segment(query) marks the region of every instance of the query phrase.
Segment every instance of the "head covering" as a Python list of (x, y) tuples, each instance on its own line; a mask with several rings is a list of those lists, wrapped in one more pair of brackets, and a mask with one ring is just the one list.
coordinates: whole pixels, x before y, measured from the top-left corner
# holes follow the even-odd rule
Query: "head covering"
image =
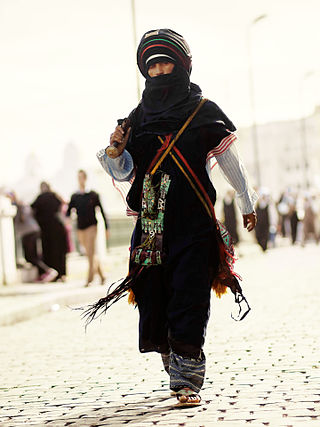
[(147, 77), (148, 68), (152, 63), (159, 62), (173, 62), (184, 68), (190, 76), (192, 63), (191, 58), (192, 58), (189, 46), (183, 37), (174, 31), (169, 29), (158, 29), (156, 30), (152, 30), (147, 32), (143, 35), (137, 50), (137, 60), (138, 66), (142, 74)]
[[(145, 89), (143, 93), (140, 105), (141, 115), (140, 125), (145, 130), (158, 132), (161, 131), (173, 131), (179, 128), (182, 121), (184, 121), (189, 112), (193, 110), (201, 99), (201, 91), (199, 87), (190, 83), (191, 63), (191, 54), (189, 46), (182, 36), (174, 31), (169, 29), (158, 29), (149, 31), (143, 35), (137, 50), (137, 61), (139, 69), (146, 79)], [(175, 64), (173, 71), (169, 74), (164, 74), (154, 77), (148, 76), (148, 69), (150, 65), (157, 62), (171, 62)]]
[[(150, 133), (163, 134), (178, 131), (188, 117), (195, 109), (202, 98), (202, 92), (199, 86), (189, 81), (192, 68), (192, 57), (190, 49), (183, 36), (170, 29), (158, 29), (146, 32), (142, 37), (137, 50), (137, 61), (139, 69), (146, 79), (145, 87), (140, 104), (134, 111), (137, 134), (144, 133)], [(235, 130), (234, 126), (215, 103), (207, 102), (202, 109), (201, 115), (197, 115), (192, 122), (192, 127), (210, 124), (219, 120), (227, 124), (229, 130)], [(171, 62), (176, 65), (170, 74), (162, 74), (151, 78), (148, 73), (148, 67), (155, 62)]]

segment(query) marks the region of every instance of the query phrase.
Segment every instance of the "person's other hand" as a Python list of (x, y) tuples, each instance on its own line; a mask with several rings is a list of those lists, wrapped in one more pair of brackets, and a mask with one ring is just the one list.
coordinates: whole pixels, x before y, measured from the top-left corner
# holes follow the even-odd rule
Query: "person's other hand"
[(249, 214), (243, 214), (243, 225), (245, 229), (246, 227), (249, 232), (253, 230), (255, 228), (257, 221), (257, 216), (255, 212), (253, 212)]

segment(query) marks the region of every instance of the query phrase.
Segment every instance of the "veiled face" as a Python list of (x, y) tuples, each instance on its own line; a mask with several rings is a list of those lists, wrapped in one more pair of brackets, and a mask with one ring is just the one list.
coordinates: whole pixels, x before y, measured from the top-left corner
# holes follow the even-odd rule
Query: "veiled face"
[(148, 73), (150, 77), (154, 77), (165, 74), (169, 74), (172, 73), (173, 70), (175, 65), (171, 62), (158, 62), (160, 63), (155, 63), (149, 66), (148, 71)]

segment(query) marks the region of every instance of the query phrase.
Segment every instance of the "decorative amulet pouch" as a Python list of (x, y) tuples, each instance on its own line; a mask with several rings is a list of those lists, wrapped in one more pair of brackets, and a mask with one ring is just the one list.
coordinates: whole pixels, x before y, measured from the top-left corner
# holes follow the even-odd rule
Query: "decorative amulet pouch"
[(163, 252), (163, 242), (164, 220), (166, 197), (171, 181), (169, 175), (161, 172), (159, 180), (159, 174), (154, 175), (146, 174), (143, 183), (142, 207), (141, 214), (141, 227), (142, 229), (141, 244), (134, 249), (131, 255), (131, 261), (135, 263), (143, 266), (158, 265), (163, 263), (165, 256)]

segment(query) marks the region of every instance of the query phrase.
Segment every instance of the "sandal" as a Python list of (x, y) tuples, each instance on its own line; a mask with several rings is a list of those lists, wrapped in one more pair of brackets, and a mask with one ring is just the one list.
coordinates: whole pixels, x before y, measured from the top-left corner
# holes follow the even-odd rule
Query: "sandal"
[(188, 387), (184, 387), (183, 389), (179, 390), (176, 394), (176, 395), (178, 402), (176, 406), (178, 407), (195, 406), (200, 405), (201, 401), (201, 399), (200, 395), (196, 393), (191, 389)]

